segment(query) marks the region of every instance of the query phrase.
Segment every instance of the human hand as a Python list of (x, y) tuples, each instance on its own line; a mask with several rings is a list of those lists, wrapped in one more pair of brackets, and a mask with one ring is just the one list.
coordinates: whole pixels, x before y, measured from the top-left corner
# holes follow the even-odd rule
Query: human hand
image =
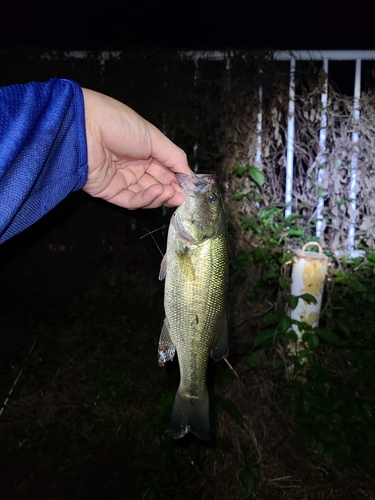
[(171, 207), (178, 206), (183, 203), (184, 197), (173, 173), (181, 172), (188, 175), (192, 174), (187, 162), (186, 154), (155, 127), (127, 106), (105, 95), (83, 88), (89, 169), (87, 181), (83, 189), (92, 196), (102, 198), (114, 204), (128, 209), (147, 208), (154, 208), (164, 205)]

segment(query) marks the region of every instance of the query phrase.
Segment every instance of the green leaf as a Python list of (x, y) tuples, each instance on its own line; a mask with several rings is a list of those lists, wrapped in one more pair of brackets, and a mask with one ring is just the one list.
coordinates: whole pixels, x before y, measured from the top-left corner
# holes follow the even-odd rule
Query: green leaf
[(255, 247), (253, 249), (253, 254), (255, 262), (260, 262), (266, 259), (267, 254), (265, 248)]
[(326, 197), (329, 193), (322, 188), (323, 187), (318, 186), (317, 191), (318, 198), (319, 197)]
[(316, 304), (317, 302), (316, 298), (312, 295), (307, 293), (303, 294), (297, 297), (302, 299), (306, 302)]
[(285, 277), (281, 276), (280, 278), (279, 276), (279, 286), (282, 288), (287, 288), (285, 287), (289, 286), (289, 279)]
[(273, 329), (268, 329), (263, 331), (255, 338), (254, 343), (254, 348), (258, 347), (265, 347), (273, 344), (275, 340), (282, 337), (284, 334), (284, 332)]
[[(266, 271), (265, 270), (264, 276), (265, 278), (270, 279), (278, 279), (279, 275), (279, 273), (278, 269), (272, 268), (271, 266), (271, 268)], [(266, 260), (265, 258), (264, 260)]]
[(234, 201), (235, 200), (240, 200), (245, 196), (243, 192), (241, 187), (237, 187), (235, 192), (232, 197)]
[(263, 209), (261, 209), (258, 213), (259, 217), (264, 221), (269, 220), (271, 216), (275, 215), (279, 213), (279, 209), (274, 207), (275, 208), (267, 209), (269, 210)]
[(262, 365), (262, 362), (260, 357), (259, 354), (254, 352), (249, 357), (248, 355), (247, 361), (250, 366), (255, 369), (260, 369)]
[(214, 397), (210, 396), (210, 397), (214, 402), (220, 408), (227, 412), (238, 424), (241, 427), (243, 427), (243, 416), (235, 404), (231, 401), (225, 399), (217, 395), (212, 396)]
[(285, 315), (285, 316), (282, 317), (279, 324), (280, 328), (283, 332), (287, 332), (290, 328), (293, 323), (293, 321), (290, 317)]
[(234, 171), (239, 175), (241, 176), (246, 171), (246, 167), (241, 165), (238, 165), (234, 167)]
[(348, 339), (352, 338), (351, 337), (351, 334), (350, 329), (346, 323), (338, 318), (337, 319), (337, 324), (340, 329), (344, 332)]
[(340, 159), (336, 159), (335, 164), (335, 168), (337, 168), (337, 169), (341, 167), (342, 163), (342, 160)]
[(298, 213), (292, 213), (285, 218), (285, 222), (288, 223), (292, 222), (297, 219), (300, 219), (301, 217), (302, 216)]
[(258, 466), (253, 466), (251, 467), (248, 466), (244, 467), (240, 467), (237, 472), (243, 488), (247, 495), (251, 495), (253, 492), (256, 486), (259, 482), (261, 478), (260, 472)]
[(287, 230), (287, 234), (290, 236), (301, 236), (303, 235), (303, 231), (291, 228)]
[(244, 354), (248, 352), (251, 348), (251, 345), (246, 343), (238, 346), (235, 351), (238, 354)]
[(329, 330), (317, 329), (316, 328), (316, 333), (321, 339), (330, 344), (337, 345), (344, 345), (345, 343), (333, 332)]
[(272, 313), (267, 315), (266, 315), (263, 321), (263, 326), (267, 327), (278, 324), (280, 320), (280, 314), (278, 313)]
[(240, 217), (244, 230), (246, 230), (249, 228), (250, 228), (256, 232), (260, 231), (259, 230), (259, 225), (255, 220), (244, 217)]
[(345, 199), (342, 200), (336, 199), (335, 202), (338, 206), (340, 206), (346, 203), (348, 201)]
[(315, 349), (316, 348), (317, 348), (320, 342), (319, 339), (318, 335), (317, 335), (313, 333), (309, 333), (307, 339), (310, 346)]
[(286, 300), (288, 304), (291, 309), (295, 309), (297, 307), (298, 303), (298, 297), (291, 295), (287, 295), (286, 298)]
[(255, 167), (250, 165), (248, 165), (248, 173), (249, 175), (256, 184), (258, 184), (259, 187), (262, 187), (265, 181), (265, 178), (264, 173)]
[(317, 453), (320, 455), (323, 455), (324, 453), (324, 444), (320, 441), (319, 441), (316, 446)]

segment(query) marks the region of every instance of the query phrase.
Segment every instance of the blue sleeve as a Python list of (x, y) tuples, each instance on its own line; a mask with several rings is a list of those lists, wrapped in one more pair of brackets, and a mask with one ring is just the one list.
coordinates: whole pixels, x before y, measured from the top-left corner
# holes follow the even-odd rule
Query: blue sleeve
[(24, 85), (14, 85), (0, 88), (0, 244), (35, 222), (54, 207), (70, 193), (83, 187), (87, 178), (87, 149), (85, 129), (83, 94), (79, 85), (71, 80), (54, 79), (43, 83), (32, 82)]

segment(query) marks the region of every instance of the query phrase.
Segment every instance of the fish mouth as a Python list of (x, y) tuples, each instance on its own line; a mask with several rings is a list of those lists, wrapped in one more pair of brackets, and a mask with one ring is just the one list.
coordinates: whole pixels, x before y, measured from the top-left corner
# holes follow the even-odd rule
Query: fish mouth
[(181, 173), (175, 173), (176, 177), (179, 184), (182, 189), (183, 193), (187, 196), (193, 196), (197, 193), (205, 193), (214, 182), (214, 178), (210, 175), (206, 174), (198, 174), (191, 176)]

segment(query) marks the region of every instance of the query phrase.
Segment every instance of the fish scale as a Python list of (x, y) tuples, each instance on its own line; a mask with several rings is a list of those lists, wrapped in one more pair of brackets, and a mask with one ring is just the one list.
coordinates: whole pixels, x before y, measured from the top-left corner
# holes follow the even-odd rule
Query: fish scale
[(169, 431), (173, 437), (178, 438), (190, 431), (201, 439), (208, 440), (210, 436), (208, 397), (206, 378), (208, 360), (210, 353), (217, 361), (228, 354), (225, 307), (228, 266), (228, 249), (226, 224), (222, 200), (216, 182), (211, 175), (199, 175), (190, 177), (183, 174), (176, 174), (187, 200), (177, 209), (172, 218), (168, 234), (167, 251), (162, 263), (160, 277), (166, 279), (164, 304), (166, 316), (159, 343), (159, 364), (172, 359), (177, 350), (180, 369), (180, 384), (174, 403)]

